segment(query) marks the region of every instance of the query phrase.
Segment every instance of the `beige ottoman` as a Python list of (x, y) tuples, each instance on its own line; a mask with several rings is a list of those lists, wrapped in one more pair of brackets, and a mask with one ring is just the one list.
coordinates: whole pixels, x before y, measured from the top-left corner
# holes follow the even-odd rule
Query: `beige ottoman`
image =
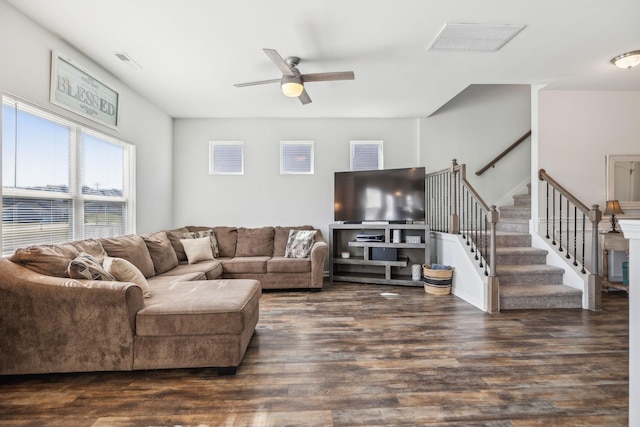
[(259, 316), (259, 301), (261, 294), (260, 282), (256, 280), (232, 279), (228, 280), (208, 280), (181, 282), (151, 288), (151, 298), (145, 299), (145, 307), (138, 312), (135, 319), (136, 333), (134, 341), (134, 369), (192, 368), (197, 367), (217, 367), (220, 374), (234, 374), (242, 359), (256, 326)]

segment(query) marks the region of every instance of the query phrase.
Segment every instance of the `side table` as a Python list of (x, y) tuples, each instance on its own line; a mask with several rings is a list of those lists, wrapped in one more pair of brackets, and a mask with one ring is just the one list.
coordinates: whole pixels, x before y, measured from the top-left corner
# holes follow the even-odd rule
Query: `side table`
[(629, 253), (629, 244), (627, 239), (625, 239), (623, 233), (612, 233), (607, 232), (603, 233), (600, 233), (600, 241), (603, 257), (602, 286), (603, 290), (608, 291), (609, 287), (628, 291), (628, 286), (623, 285), (622, 283), (610, 282), (608, 280), (608, 255), (610, 250), (623, 251), (627, 254)]

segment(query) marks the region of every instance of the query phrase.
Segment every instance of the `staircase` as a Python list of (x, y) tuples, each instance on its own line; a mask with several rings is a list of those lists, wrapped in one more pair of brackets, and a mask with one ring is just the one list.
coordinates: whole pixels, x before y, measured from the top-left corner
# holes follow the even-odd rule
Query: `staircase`
[(555, 308), (582, 308), (582, 291), (563, 285), (563, 269), (546, 264), (547, 250), (532, 248), (531, 243), (531, 236), (529, 232), (529, 220), (531, 216), (531, 198), (530, 187), (528, 193), (513, 196), (514, 206), (503, 206), (499, 207), (500, 219), (497, 224), (496, 243), (496, 272), (500, 282), (500, 310)]

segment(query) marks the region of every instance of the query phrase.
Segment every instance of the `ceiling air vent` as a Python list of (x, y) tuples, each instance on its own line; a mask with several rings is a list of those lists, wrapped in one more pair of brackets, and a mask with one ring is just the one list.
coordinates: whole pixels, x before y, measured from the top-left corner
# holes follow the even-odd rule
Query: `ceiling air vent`
[(524, 25), (496, 25), (474, 24), (446, 24), (428, 49), (429, 50), (456, 50), (479, 51), (497, 51), (502, 47), (525, 27)]
[(119, 60), (131, 68), (138, 70), (141, 70), (142, 68), (139, 64), (134, 61), (127, 53), (123, 52), (119, 52), (115, 53), (115, 55)]

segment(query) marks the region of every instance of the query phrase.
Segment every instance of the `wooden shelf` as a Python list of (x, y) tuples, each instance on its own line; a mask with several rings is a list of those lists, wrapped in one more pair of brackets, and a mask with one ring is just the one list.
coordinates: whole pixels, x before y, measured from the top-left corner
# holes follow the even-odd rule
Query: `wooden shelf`
[[(340, 224), (330, 224), (329, 244), (330, 248), (330, 281), (412, 286), (423, 286), (423, 281), (413, 281), (411, 275), (411, 264), (424, 264), (429, 258), (429, 227), (424, 224)], [(374, 260), (372, 253), (375, 248), (397, 249), (398, 256), (396, 260)], [(356, 240), (357, 234), (382, 234), (383, 241), (366, 241)], [(420, 237), (420, 243), (406, 243), (407, 235)], [(395, 230), (400, 230), (402, 241), (398, 242), (391, 241)], [(347, 250), (350, 254), (350, 258), (343, 258), (339, 255)]]
[(375, 260), (367, 260), (362, 257), (340, 258), (333, 258), (333, 264), (357, 265), (386, 266), (403, 267), (407, 267), (409, 262), (409, 258), (403, 256), (395, 261)]

